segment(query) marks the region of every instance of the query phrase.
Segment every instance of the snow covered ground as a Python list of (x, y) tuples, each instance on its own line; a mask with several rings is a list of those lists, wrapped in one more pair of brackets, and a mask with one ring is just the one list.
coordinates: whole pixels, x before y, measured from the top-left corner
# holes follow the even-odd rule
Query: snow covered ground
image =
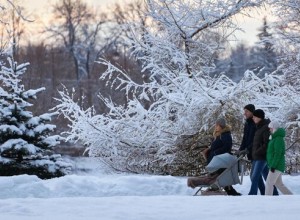
[(191, 196), (196, 191), (186, 186), (187, 177), (136, 175), (123, 175), (117, 174), (111, 175), (92, 172), (88, 174), (78, 174), (47, 180), (41, 180), (34, 176), (27, 175), (8, 177), (0, 177), (0, 220), (19, 220), (27, 219), (33, 220), (37, 219), (42, 220), (75, 220), (79, 219), (124, 220), (171, 220), (199, 219), (203, 220), (218, 219), (236, 219), (251, 220), (270, 219), (274, 220), (291, 219), (299, 219), (300, 213), (300, 176), (284, 175), (283, 181), (292, 190), (295, 195), (289, 196), (247, 196), (250, 185), (249, 176), (245, 177), (242, 185), (235, 185), (235, 188), (244, 195), (239, 197), (231, 196)]

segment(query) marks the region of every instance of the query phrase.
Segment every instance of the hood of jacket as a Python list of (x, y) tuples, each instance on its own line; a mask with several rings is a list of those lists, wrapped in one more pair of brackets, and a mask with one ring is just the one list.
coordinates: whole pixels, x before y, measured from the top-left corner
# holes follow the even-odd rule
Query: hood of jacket
[(231, 127), (228, 125), (226, 125), (222, 130), (218, 131), (214, 131), (213, 135), (214, 137), (215, 138), (219, 136), (224, 133), (229, 132), (231, 131)]
[(278, 128), (272, 135), (272, 139), (276, 137), (285, 137), (286, 134), (285, 129), (281, 128)]

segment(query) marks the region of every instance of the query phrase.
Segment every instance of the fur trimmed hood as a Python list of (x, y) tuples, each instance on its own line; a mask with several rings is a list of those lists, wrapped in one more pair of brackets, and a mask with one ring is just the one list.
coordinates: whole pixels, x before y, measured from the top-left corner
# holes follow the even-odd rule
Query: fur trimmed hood
[(222, 134), (223, 133), (227, 132), (231, 132), (231, 127), (228, 125), (227, 125), (220, 131), (214, 131), (213, 133), (213, 137), (216, 138)]

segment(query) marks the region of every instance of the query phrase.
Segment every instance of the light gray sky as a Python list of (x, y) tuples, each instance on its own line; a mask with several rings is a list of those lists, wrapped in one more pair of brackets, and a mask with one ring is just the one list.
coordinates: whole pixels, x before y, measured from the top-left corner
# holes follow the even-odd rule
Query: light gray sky
[(275, 17), (272, 16), (270, 10), (268, 9), (262, 9), (258, 10), (252, 10), (248, 12), (251, 16), (251, 18), (244, 16), (238, 16), (238, 17), (237, 21), (242, 29), (244, 29), (244, 33), (240, 31), (236, 33), (237, 38), (242, 41), (249, 44), (250, 45), (254, 44), (258, 39), (257, 37), (258, 31), (258, 29), (262, 27), (263, 23), (263, 18), (266, 17), (268, 23), (273, 22), (275, 21)]
[[(22, 5), (26, 7), (30, 11), (46, 11), (50, 12), (51, 11), (51, 7), (49, 7), (60, 0), (22, 0)], [(92, 5), (96, 7), (104, 8), (115, 3), (124, 3), (132, 1), (133, 0), (82, 0), (90, 5)]]
[[(269, 13), (262, 10), (258, 13), (257, 11), (252, 11), (251, 14), (254, 18), (238, 17), (238, 21), (240, 25), (245, 31), (245, 33), (241, 32), (235, 33), (239, 41), (242, 41), (247, 44), (252, 45), (257, 39), (257, 29), (262, 26), (264, 16), (268, 15), (268, 21), (271, 21), (271, 16), (269, 19)], [(35, 29), (42, 29), (43, 25), (48, 19), (47, 14), (51, 12), (51, 5), (60, 0), (21, 0), (22, 4), (26, 9), (28, 13), (33, 14), (38, 14), (34, 17), (35, 21), (33, 25), (32, 23), (30, 30)], [(95, 7), (97, 11), (98, 10), (104, 10), (115, 3), (128, 3), (134, 0), (83, 0), (90, 5)]]
[[(20, 2), (20, 5), (24, 7), (26, 12), (25, 14), (28, 19), (33, 20), (34, 20), (34, 22), (25, 24), (27, 29), (28, 29), (23, 36), (26, 40), (28, 39), (33, 42), (40, 39), (36, 39), (42, 35), (38, 34), (34, 34), (37, 32), (41, 32), (44, 28), (49, 19), (50, 14), (52, 10), (52, 5), (61, 0), (15, 0)], [(82, 0), (85, 2), (89, 5), (95, 8), (95, 10), (105, 11), (108, 7), (113, 5), (116, 3), (127, 3), (133, 1), (131, 0)]]

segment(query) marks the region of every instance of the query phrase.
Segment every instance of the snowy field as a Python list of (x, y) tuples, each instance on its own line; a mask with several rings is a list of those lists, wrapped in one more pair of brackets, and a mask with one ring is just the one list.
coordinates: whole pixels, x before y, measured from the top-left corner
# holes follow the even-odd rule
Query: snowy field
[(284, 175), (284, 182), (292, 191), (296, 195), (288, 196), (247, 196), (250, 185), (249, 176), (245, 177), (242, 185), (235, 185), (235, 187), (243, 196), (191, 196), (196, 191), (186, 186), (186, 177), (136, 175), (106, 175), (93, 172), (88, 174), (69, 175), (64, 177), (47, 180), (41, 180), (34, 176), (27, 175), (8, 177), (0, 177), (0, 220), (36, 220), (67, 220), (85, 219), (116, 220), (182, 220), (189, 219), (193, 220), (228, 219), (258, 220), (263, 219), (281, 220), (286, 219), (299, 219), (300, 213), (300, 176)]

